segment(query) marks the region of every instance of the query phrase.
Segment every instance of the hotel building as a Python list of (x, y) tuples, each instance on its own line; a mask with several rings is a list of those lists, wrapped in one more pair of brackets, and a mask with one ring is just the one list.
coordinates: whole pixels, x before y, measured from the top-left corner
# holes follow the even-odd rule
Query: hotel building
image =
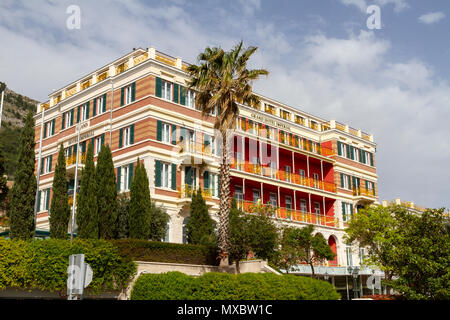
[[(110, 144), (117, 177), (118, 192), (128, 192), (134, 167), (138, 157), (147, 169), (152, 199), (163, 205), (171, 217), (165, 241), (180, 243), (184, 241), (184, 226), (189, 215), (190, 194), (193, 189), (201, 187), (212, 215), (215, 220), (219, 202), (219, 172), (221, 144), (213, 129), (215, 113), (203, 118), (194, 101), (194, 92), (187, 89), (188, 74), (186, 70), (188, 64), (180, 59), (161, 53), (151, 47), (146, 50), (139, 48), (50, 94), (47, 102), (38, 105), (35, 118), (36, 168), (40, 167), (39, 196), (37, 228), (49, 229), (49, 208), (53, 176), (60, 144), (65, 148), (69, 193), (73, 195), (76, 155), (79, 155), (78, 176), (79, 181), (88, 143), (94, 145), (94, 162), (102, 145)], [(231, 168), (231, 195), (237, 198), (239, 206), (249, 213), (262, 205), (267, 205), (276, 223), (301, 227), (314, 223), (317, 232), (322, 233), (337, 257), (315, 271), (319, 274), (327, 272), (332, 278), (350, 275), (348, 267), (358, 266), (363, 249), (346, 246), (343, 240), (345, 226), (354, 212), (367, 204), (378, 203), (375, 145), (373, 136), (333, 120), (326, 120), (258, 94), (262, 102), (257, 108), (241, 105), (234, 135)], [(296, 273), (307, 274), (312, 271), (306, 266), (298, 266)], [(42, 157), (39, 165), (39, 151), (42, 146)], [(80, 137), (77, 148), (78, 132)]]

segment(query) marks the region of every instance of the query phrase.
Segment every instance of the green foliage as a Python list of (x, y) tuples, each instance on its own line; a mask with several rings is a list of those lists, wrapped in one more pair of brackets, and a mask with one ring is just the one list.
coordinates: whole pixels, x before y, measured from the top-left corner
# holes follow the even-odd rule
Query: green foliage
[(197, 192), (192, 192), (192, 198), (190, 206), (190, 215), (187, 223), (186, 224), (186, 230), (187, 242), (192, 244), (215, 245), (215, 222), (210, 216), (208, 212), (208, 208), (204, 199), (202, 195), (201, 189), (198, 189)]
[(9, 177), (13, 177), (17, 169), (17, 159), (19, 151), (19, 146), (21, 145), (17, 142), (17, 138), (21, 135), (22, 128), (12, 127), (6, 123), (2, 122), (2, 126), (0, 130), (0, 139), (2, 146), (1, 146), (4, 154), (4, 158), (5, 174), (9, 176)]
[(144, 274), (139, 277), (133, 287), (131, 294), (131, 300), (160, 300), (165, 299), (170, 300), (174, 299), (181, 300), (275, 300), (338, 300), (340, 296), (332, 285), (327, 282), (300, 276), (286, 275), (277, 275), (269, 273), (247, 273), (235, 275), (224, 273), (207, 273), (199, 277), (193, 277), (177, 272), (170, 272), (165, 274)]
[(273, 259), (279, 244), (279, 238), (278, 229), (270, 218), (264, 214), (245, 214), (237, 208), (235, 199), (232, 199), (231, 208), (229, 217), (230, 241), (230, 259), (236, 262), (237, 271), (239, 272), (239, 261), (247, 258), (248, 253), (252, 251), (256, 257), (264, 259)]
[(5, 159), (3, 155), (1, 140), (0, 141), (0, 210), (5, 210), (6, 208), (6, 202), (9, 191), (9, 189), (7, 186), (7, 180), (5, 176), (4, 178), (5, 172)]
[(149, 183), (146, 171), (143, 165), (141, 165), (139, 159), (138, 159), (130, 189), (130, 201), (129, 224), (129, 237), (135, 239), (150, 239), (151, 223), (150, 219), (151, 215), (151, 202), (149, 188)]
[(16, 239), (29, 239), (33, 237), (34, 229), (34, 210), (36, 189), (37, 185), (36, 178), (34, 174), (35, 166), (35, 139), (34, 121), (32, 112), (28, 112), (25, 125), (21, 133), (19, 141), (18, 161), (17, 168), (15, 175), (15, 183), (12, 189), (12, 194), (10, 216), (10, 226), (11, 238)]
[(80, 190), (77, 196), (77, 204), (76, 221), (78, 226), (77, 235), (78, 238), (87, 239), (99, 239), (99, 219), (98, 214), (97, 191), (95, 172), (95, 167), (93, 159), (93, 147), (90, 143), (87, 151), (85, 167), (82, 170)]
[[(443, 214), (444, 209), (429, 209), (419, 214), (410, 213), (404, 206), (393, 205), (388, 207), (371, 207), (356, 215), (349, 225), (347, 232), (348, 241), (357, 240), (363, 245), (368, 247), (369, 261), (376, 265), (388, 274), (386, 284), (392, 287), (404, 297), (408, 299), (450, 299), (450, 234), (448, 228), (449, 218)], [(398, 278), (393, 280), (393, 275)]]
[(129, 213), (130, 199), (128, 195), (124, 193), (120, 193), (118, 197), (119, 204), (118, 209), (118, 214), (116, 222), (116, 236), (118, 239), (122, 239), (130, 237), (129, 236)]
[(97, 197), (99, 229), (99, 236), (103, 239), (113, 239), (116, 235), (116, 221), (118, 213), (119, 205), (117, 194), (116, 176), (115, 174), (111, 151), (108, 145), (103, 145), (100, 152), (99, 152), (95, 174)]
[(290, 227), (285, 227), (283, 231), (281, 247), (279, 251), (279, 260), (278, 265), (285, 267), (287, 271), (293, 265), (304, 262), (310, 265), (312, 269), (312, 276), (314, 276), (314, 264), (327, 260), (332, 260), (335, 256), (334, 252), (332, 251), (323, 235), (319, 233), (313, 235), (314, 229), (314, 225), (308, 225), (302, 228)]
[(63, 239), (67, 239), (68, 226), (70, 215), (70, 208), (68, 202), (68, 194), (67, 190), (65, 157), (63, 145), (61, 144), (57, 163), (55, 170), (52, 188), (53, 193), (52, 197), (50, 210), (51, 214), (49, 218), (50, 228), (50, 235), (52, 238)]
[(189, 264), (208, 265), (216, 265), (218, 262), (216, 258), (216, 248), (207, 246), (187, 244), (181, 244), (162, 242), (144, 240), (128, 239), (121, 239), (119, 240), (113, 240), (112, 243), (119, 248), (120, 255), (136, 261), (148, 261)]
[(166, 212), (163, 206), (157, 206), (155, 202), (151, 200), (150, 209), (150, 235), (149, 239), (153, 241), (161, 241), (166, 236), (167, 227), (170, 217)]
[(70, 255), (84, 253), (86, 262), (93, 268), (93, 279), (86, 292), (96, 293), (106, 290), (119, 290), (127, 286), (131, 278), (136, 273), (136, 266), (134, 262), (119, 256), (117, 248), (108, 242), (101, 240), (87, 240), (75, 239), (72, 244), (67, 240), (54, 239), (33, 241), (13, 240), (0, 239), (0, 289), (8, 288), (37, 289), (53, 291), (60, 291), (65, 294), (67, 287), (67, 270)]

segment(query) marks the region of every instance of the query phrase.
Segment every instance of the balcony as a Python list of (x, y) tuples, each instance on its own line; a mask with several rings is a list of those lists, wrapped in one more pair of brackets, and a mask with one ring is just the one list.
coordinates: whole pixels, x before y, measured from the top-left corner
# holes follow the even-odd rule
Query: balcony
[(204, 145), (203, 143), (189, 142), (183, 142), (178, 144), (180, 148), (179, 153), (183, 156), (182, 163), (185, 164), (200, 164), (204, 161), (207, 162), (211, 162), (213, 161), (212, 157), (218, 156), (213, 152), (211, 145)]
[(360, 187), (354, 187), (353, 190), (353, 196), (361, 197), (376, 198), (376, 194), (374, 189), (368, 189), (362, 186), (358, 186)]
[(271, 114), (271, 115), (275, 115), (276, 111), (275, 107), (267, 104), (265, 106), (265, 112)]
[(230, 164), (230, 168), (236, 170), (258, 175), (277, 180), (291, 183), (312, 188), (316, 189), (330, 192), (335, 193), (337, 192), (336, 184), (312, 178), (313, 177), (305, 177), (298, 174), (290, 173), (267, 166), (263, 166), (259, 164), (255, 164), (247, 162), (238, 162), (233, 159), (233, 162)]
[(256, 202), (242, 200), (237, 203), (238, 208), (247, 213), (258, 213), (265, 214), (271, 217), (286, 220), (288, 220), (323, 226), (338, 228), (339, 226), (339, 221), (337, 217), (331, 216), (327, 216), (319, 214), (290, 209), (289, 208), (273, 206), (268, 203), (264, 205), (259, 202), (255, 203)]
[[(66, 167), (68, 167), (76, 164), (76, 154), (72, 155), (71, 155), (67, 157), (66, 158)], [(86, 158), (86, 153), (80, 153), (79, 155), (78, 164), (85, 164)]]
[[(177, 189), (178, 193), (178, 197), (184, 199), (191, 199), (193, 192), (197, 192), (197, 188), (187, 184), (186, 184), (181, 186), (181, 187)], [(206, 200), (212, 201), (213, 197), (214, 190), (210, 189), (206, 188), (208, 189), (202, 189), (202, 197)]]

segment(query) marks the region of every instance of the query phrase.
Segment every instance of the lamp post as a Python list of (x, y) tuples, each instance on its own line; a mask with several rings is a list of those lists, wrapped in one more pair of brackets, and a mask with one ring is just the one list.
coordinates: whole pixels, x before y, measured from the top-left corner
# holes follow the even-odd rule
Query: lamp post
[(324, 278), (324, 280), (328, 282), (329, 278), (329, 273), (328, 275), (327, 269), (325, 269)]

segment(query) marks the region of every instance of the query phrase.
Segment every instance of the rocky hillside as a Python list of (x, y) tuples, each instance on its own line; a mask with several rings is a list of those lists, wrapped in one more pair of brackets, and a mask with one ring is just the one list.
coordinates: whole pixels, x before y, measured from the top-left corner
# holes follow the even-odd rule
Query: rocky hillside
[[(20, 131), (24, 123), (26, 114), (30, 111), (35, 113), (37, 101), (34, 100), (6, 88), (4, 99), (2, 118), (0, 132), (0, 149), (1, 147), (6, 161), (5, 165), (6, 173), (11, 179), (14, 176)], [(0, 82), (0, 96), (5, 87), (5, 83)]]

